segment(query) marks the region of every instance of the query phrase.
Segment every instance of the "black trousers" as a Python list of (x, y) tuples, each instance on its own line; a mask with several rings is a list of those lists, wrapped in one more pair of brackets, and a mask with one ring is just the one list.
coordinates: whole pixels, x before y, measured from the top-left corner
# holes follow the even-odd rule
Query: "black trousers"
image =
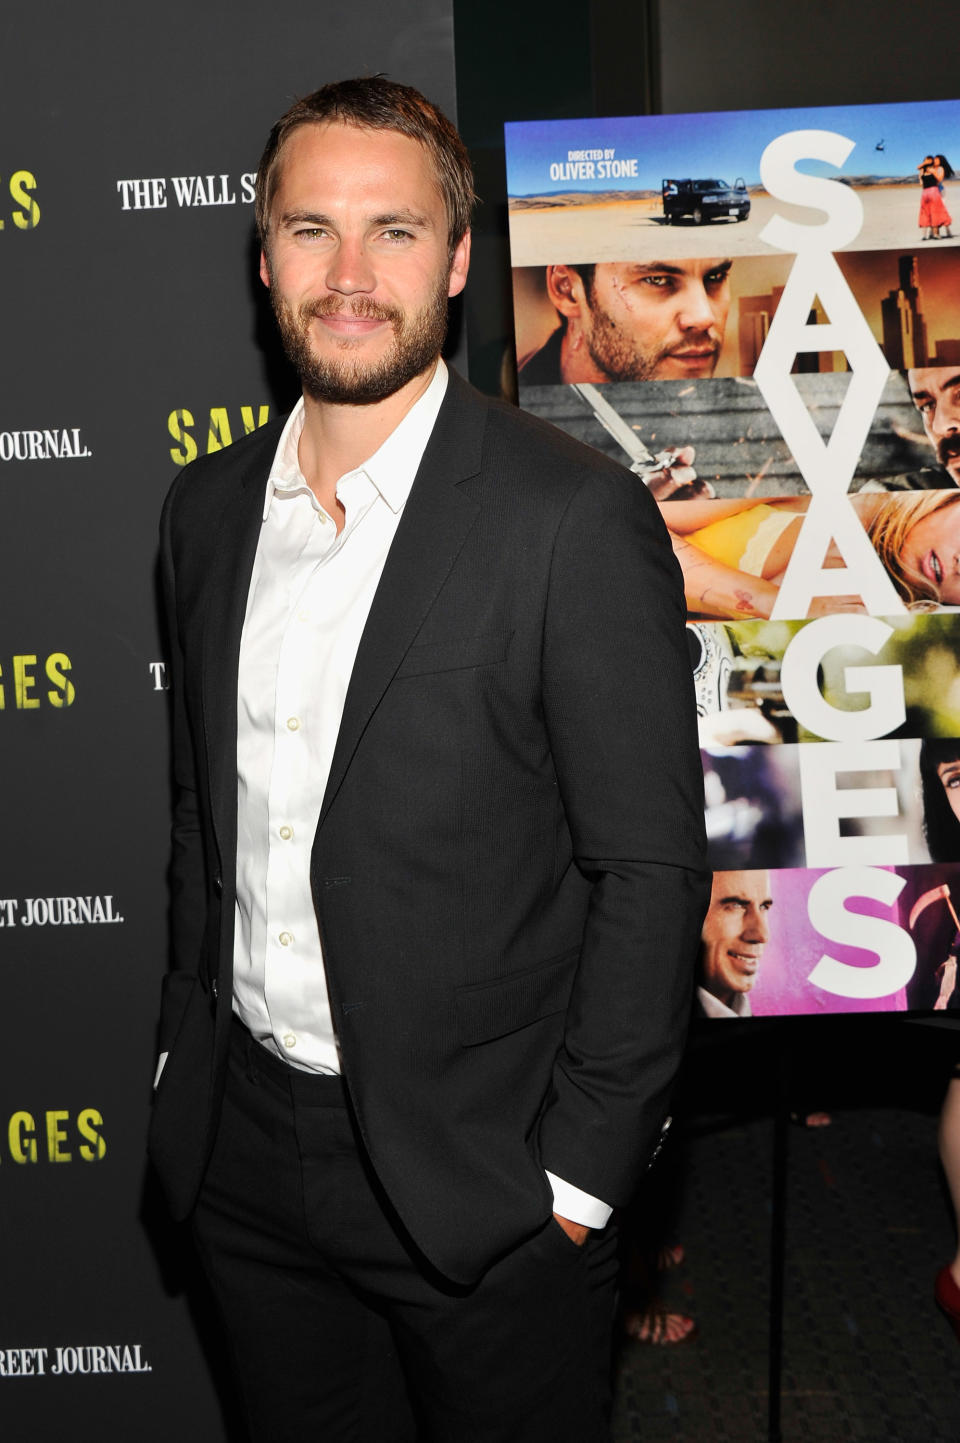
[(616, 1277), (616, 1241), (609, 1228), (578, 1249), (554, 1220), (497, 1263), (470, 1290), (451, 1284), (432, 1270), (403, 1233), (359, 1146), (341, 1079), (305, 1074), (272, 1057), (235, 1022), (225, 1100), (217, 1142), (195, 1216), (195, 1238), (226, 1327), (252, 1443), (302, 1443), (306, 1437), (336, 1443), (602, 1443), (608, 1435), (610, 1333)]

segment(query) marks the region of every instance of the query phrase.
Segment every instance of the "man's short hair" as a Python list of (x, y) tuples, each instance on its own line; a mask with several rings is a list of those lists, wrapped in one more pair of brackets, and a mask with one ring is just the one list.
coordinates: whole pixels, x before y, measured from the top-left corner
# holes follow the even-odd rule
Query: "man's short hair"
[(472, 168), (467, 150), (452, 123), (417, 90), (377, 75), (330, 83), (296, 102), (272, 128), (256, 174), (255, 215), (260, 244), (267, 246), (270, 208), (281, 150), (292, 132), (305, 125), (341, 123), (369, 130), (388, 129), (412, 138), (425, 146), (434, 164), (438, 188), (443, 199), (448, 221), (448, 248), (451, 255), (469, 227), (475, 199)]

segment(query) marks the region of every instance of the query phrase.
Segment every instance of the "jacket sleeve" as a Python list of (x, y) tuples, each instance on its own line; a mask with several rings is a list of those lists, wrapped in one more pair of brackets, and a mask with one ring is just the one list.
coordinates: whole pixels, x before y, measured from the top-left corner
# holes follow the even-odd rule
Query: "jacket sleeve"
[(180, 621), (178, 614), (174, 534), (177, 501), (183, 476), (176, 479), (164, 504), (160, 529), (160, 559), (164, 617), (166, 630), (168, 675), (172, 705), (172, 773), (174, 793), (172, 828), (172, 850), (169, 876), (172, 967), (165, 981), (159, 1040), (161, 1053), (169, 1049), (200, 966), (207, 911), (207, 879), (200, 821), (195, 750), (187, 706)]
[(540, 1132), (542, 1166), (585, 1192), (615, 1206), (627, 1203), (657, 1140), (685, 1040), (700, 930), (710, 888), (705, 859), (702, 783), (691, 668), (685, 639), (682, 579), (656, 506), (643, 486), (626, 472), (602, 470), (588, 477), (573, 495), (556, 533), (545, 619), (542, 666), (545, 715), (576, 866), (593, 883), (578, 968)]

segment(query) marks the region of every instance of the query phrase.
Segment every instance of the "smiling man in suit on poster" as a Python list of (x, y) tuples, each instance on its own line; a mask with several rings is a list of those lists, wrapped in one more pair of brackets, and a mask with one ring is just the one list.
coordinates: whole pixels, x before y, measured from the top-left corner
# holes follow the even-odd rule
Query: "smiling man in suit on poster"
[(631, 474), (538, 421), (478, 395), (441, 362), (448, 300), (467, 280), (472, 179), (465, 149), (448, 121), (415, 91), (375, 77), (328, 86), (296, 104), (273, 129), (257, 178), (262, 275), (304, 394), (291, 416), (184, 470), (170, 491), (162, 521), (162, 555), (175, 703), (174, 966), (165, 983), (151, 1151), (175, 1216), (188, 1217), (226, 1326), (248, 1429), (256, 1441), (600, 1443), (606, 1428), (608, 1344), (616, 1263), (609, 1209), (628, 1200), (658, 1135), (685, 1030), (704, 903), (701, 783), (681, 579), (653, 500)]

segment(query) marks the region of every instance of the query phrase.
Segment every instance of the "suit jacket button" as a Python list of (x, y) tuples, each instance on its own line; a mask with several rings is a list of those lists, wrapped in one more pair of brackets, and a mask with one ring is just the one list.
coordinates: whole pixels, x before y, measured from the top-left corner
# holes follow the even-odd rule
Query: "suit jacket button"
[(222, 892), (222, 880), (220, 876), (216, 876), (213, 883), (215, 891), (220, 895)]
[(215, 1001), (217, 1000), (218, 996), (218, 990), (217, 979), (213, 978), (211, 984), (211, 989), (212, 995)]

